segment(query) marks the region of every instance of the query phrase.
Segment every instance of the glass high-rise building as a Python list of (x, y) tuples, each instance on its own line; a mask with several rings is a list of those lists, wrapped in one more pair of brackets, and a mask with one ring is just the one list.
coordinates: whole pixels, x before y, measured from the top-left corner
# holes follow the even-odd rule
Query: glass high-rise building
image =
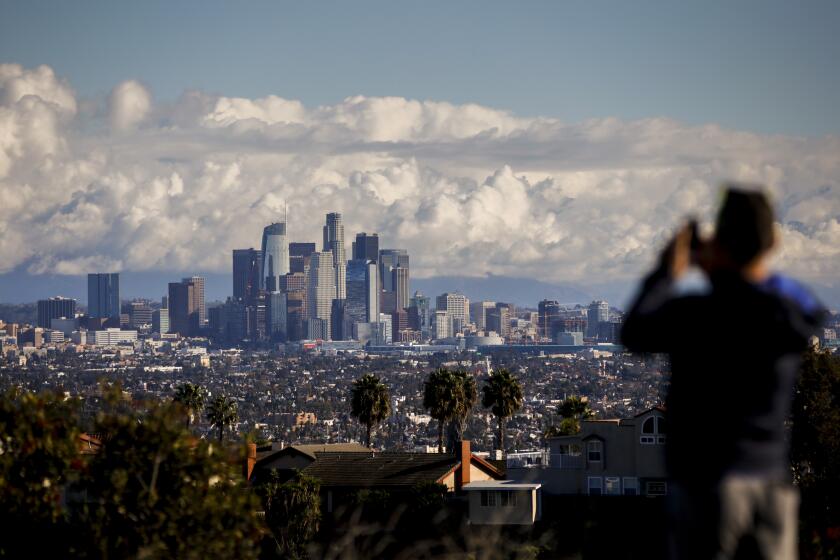
[(118, 318), (120, 314), (120, 304), (119, 273), (90, 273), (88, 277), (88, 316), (95, 318)]
[(588, 307), (587, 320), (588, 318), (587, 329), (587, 336), (594, 338), (598, 336), (599, 328), (600, 323), (609, 321), (609, 305), (608, 301), (598, 300), (592, 302)]
[(559, 303), (554, 300), (541, 300), (538, 305), (538, 336), (542, 338), (553, 338), (553, 333), (552, 325), (560, 319), (561, 308)]
[(182, 336), (192, 336), (197, 329), (198, 325), (198, 315), (197, 310), (193, 307), (195, 299), (194, 296), (194, 285), (191, 283), (180, 282), (178, 283), (169, 283), (168, 288), (169, 318), (169, 332), (178, 334)]
[(318, 332), (324, 334), (323, 338), (328, 338), (331, 331), (330, 323), (332, 308), (332, 300), (336, 298), (335, 270), (332, 252), (326, 251), (313, 253), (310, 258), (307, 291), (306, 289), (307, 301), (306, 309), (307, 319), (311, 321), (316, 320), (323, 321), (323, 324), (312, 322), (319, 325)]
[(378, 274), (376, 262), (371, 260), (359, 260), (355, 259), (348, 262), (347, 267), (346, 287), (347, 295), (345, 306), (345, 314), (352, 323), (374, 323), (378, 321), (379, 315), (379, 298), (380, 292), (378, 284)]
[(289, 246), (286, 234), (286, 221), (271, 224), (264, 228), (261, 249), (263, 257), (262, 269), (264, 278), (261, 288), (268, 292), (279, 291), (280, 278), (289, 272), (290, 263)]
[(197, 314), (199, 327), (205, 326), (207, 322), (207, 316), (205, 300), (205, 278), (197, 276), (193, 276), (191, 277), (182, 279), (182, 283), (192, 284), (193, 286), (192, 296), (193, 300), (191, 305)]
[(289, 245), (290, 267), (289, 269), (291, 273), (304, 273), (307, 266), (309, 266), (310, 257), (316, 250), (316, 244), (308, 242), (291, 242)]
[(333, 265), (335, 269), (336, 299), (346, 299), (346, 259), (345, 248), (344, 227), (341, 213), (330, 213), (326, 215), (326, 223), (323, 229), (323, 252), (331, 252), (333, 259)]
[(357, 234), (355, 240), (352, 245), (352, 260), (368, 260), (377, 261), (379, 250), (379, 238), (377, 233), (369, 234), (363, 232)]
[(260, 291), (261, 280), (263, 276), (263, 264), (262, 251), (251, 248), (247, 249), (233, 249), (233, 295), (234, 299), (250, 303), (254, 301), (258, 298)]
[(392, 284), (395, 295), (395, 311), (406, 309), (409, 305), (410, 293), (410, 287), (409, 268), (398, 266), (392, 269)]
[(51, 320), (63, 318), (72, 319), (75, 317), (76, 305), (76, 300), (62, 297), (55, 297), (44, 300), (38, 300), (37, 305), (37, 321), (36, 326), (44, 328), (51, 328)]
[(393, 281), (393, 269), (397, 267), (403, 268), (409, 270), (409, 256), (406, 249), (382, 249), (379, 253), (380, 280), (382, 291), (395, 291), (395, 287)]

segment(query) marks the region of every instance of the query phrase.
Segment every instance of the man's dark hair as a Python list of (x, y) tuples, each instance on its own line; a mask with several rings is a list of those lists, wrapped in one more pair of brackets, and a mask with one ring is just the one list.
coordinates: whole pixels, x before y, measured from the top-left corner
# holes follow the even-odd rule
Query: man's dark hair
[(772, 208), (766, 196), (761, 192), (746, 189), (736, 186), (729, 186), (726, 191), (725, 198), (718, 215), (716, 230), (716, 239), (720, 247), (725, 250), (738, 265), (746, 265), (759, 255), (773, 246), (774, 238), (774, 217)]

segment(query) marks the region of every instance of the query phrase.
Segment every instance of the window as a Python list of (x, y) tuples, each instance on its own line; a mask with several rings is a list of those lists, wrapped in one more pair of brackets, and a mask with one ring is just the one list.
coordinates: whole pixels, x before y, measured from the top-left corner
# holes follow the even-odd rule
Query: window
[(500, 501), (499, 499), (500, 506), (504, 507), (508, 507), (509, 505), (509, 500), (510, 494), (507, 492), (500, 492), (499, 495)]
[(650, 496), (663, 496), (667, 494), (667, 483), (663, 481), (648, 481), (646, 485), (646, 494)]
[(624, 477), (622, 482), (623, 482), (624, 495), (629, 496), (635, 496), (639, 494), (638, 478), (634, 477)]
[(643, 422), (640, 439), (641, 444), (645, 445), (666, 444), (666, 429), (665, 418), (661, 416), (650, 416)]
[(591, 496), (598, 496), (602, 495), (602, 481), (601, 477), (588, 477), (588, 494)]
[(483, 490), (481, 491), (480, 492), (480, 504), (483, 508), (488, 506), (488, 491)]
[(619, 477), (605, 477), (605, 482), (604, 495), (620, 495), (621, 493), (620, 481)]
[(480, 493), (480, 505), (483, 507), (516, 507), (517, 501), (516, 492), (500, 491), (492, 491), (482, 490)]
[(497, 492), (493, 491), (488, 491), (487, 494), (488, 500), (488, 504), (487, 502), (488, 507), (495, 507), (497, 502), (497, 495), (496, 497)]
[(587, 455), (588, 461), (593, 462), (602, 462), (602, 442), (597, 440), (593, 441), (589, 441), (587, 444)]

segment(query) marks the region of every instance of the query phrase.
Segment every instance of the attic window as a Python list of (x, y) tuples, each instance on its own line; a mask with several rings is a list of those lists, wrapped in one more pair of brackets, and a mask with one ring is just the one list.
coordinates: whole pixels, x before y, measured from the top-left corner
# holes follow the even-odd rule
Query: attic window
[(642, 435), (640, 438), (640, 443), (644, 445), (665, 444), (666, 440), (666, 421), (664, 417), (660, 416), (651, 416), (646, 419), (642, 425)]

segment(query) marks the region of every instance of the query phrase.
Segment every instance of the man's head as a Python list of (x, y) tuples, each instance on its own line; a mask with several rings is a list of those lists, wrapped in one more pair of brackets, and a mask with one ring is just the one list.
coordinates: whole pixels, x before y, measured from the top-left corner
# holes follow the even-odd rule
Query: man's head
[(773, 210), (767, 198), (762, 192), (735, 185), (727, 186), (724, 200), (719, 212), (716, 225), (715, 242), (717, 249), (723, 252), (732, 265), (741, 268), (748, 266), (764, 255), (773, 247), (775, 239)]

